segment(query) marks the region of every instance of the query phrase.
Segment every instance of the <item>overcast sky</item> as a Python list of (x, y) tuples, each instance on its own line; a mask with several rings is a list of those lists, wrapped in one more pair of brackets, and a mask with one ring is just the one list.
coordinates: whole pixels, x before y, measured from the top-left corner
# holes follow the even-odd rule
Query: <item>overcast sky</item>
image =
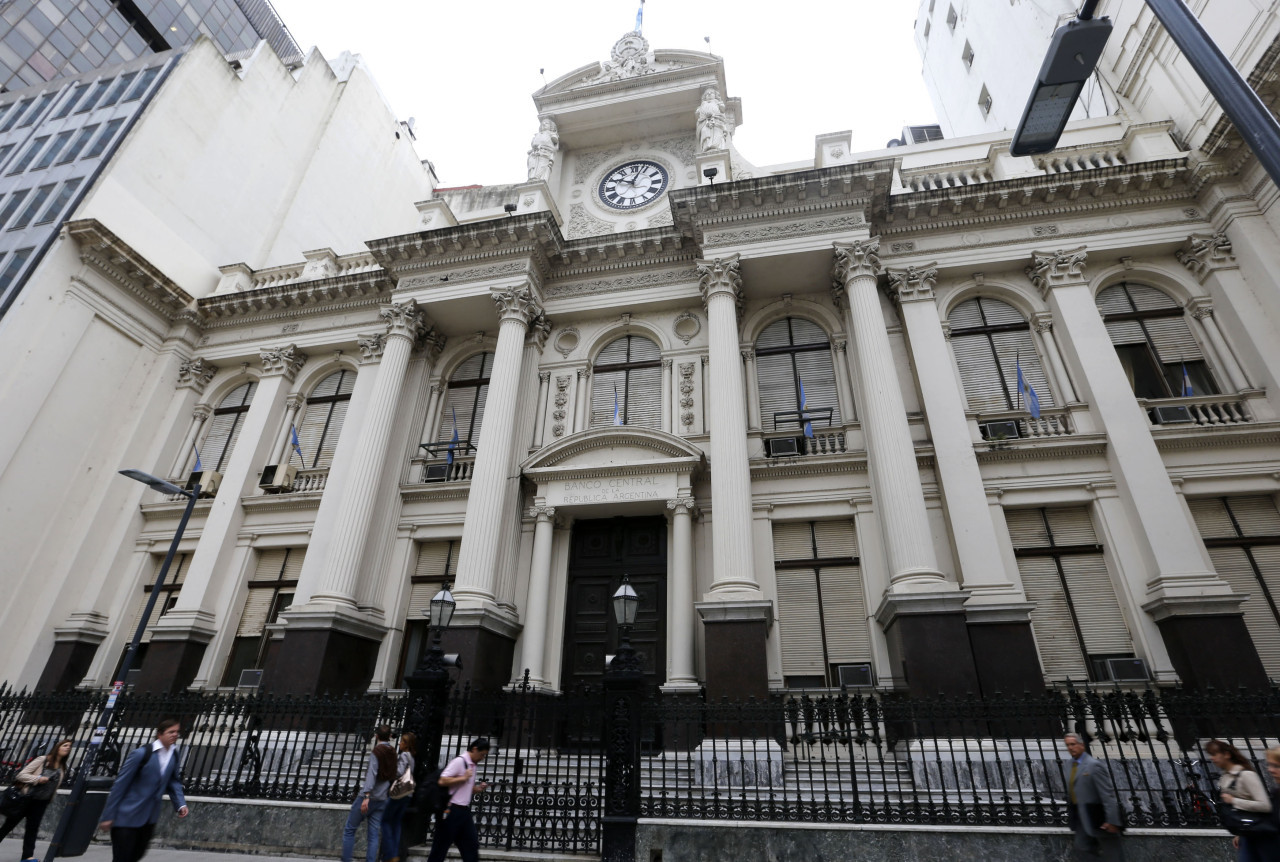
[[(530, 95), (546, 82), (588, 63), (607, 59), (612, 45), (634, 26), (637, 0), (297, 0), (271, 0), (303, 50), (315, 45), (330, 59), (345, 50), (362, 54), (399, 119), (416, 118), (418, 154), (433, 161), (443, 186), (519, 182), (525, 179), (525, 154), (538, 122)], [(879, 149), (905, 125), (934, 122), (912, 36), (917, 0), (793, 0), (770, 3), (759, 0), (648, 0), (644, 9), (644, 35), (653, 48), (708, 50), (724, 58), (729, 95), (742, 99), (744, 116), (734, 141), (746, 160), (760, 166), (813, 158), (815, 135), (852, 128), (854, 150)]]

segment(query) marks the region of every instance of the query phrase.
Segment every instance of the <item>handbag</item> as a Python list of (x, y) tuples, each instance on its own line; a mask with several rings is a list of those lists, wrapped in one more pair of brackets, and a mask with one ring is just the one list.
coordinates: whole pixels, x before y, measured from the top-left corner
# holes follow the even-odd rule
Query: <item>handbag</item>
[[(1264, 836), (1280, 834), (1280, 828), (1276, 820), (1276, 812), (1256, 812), (1237, 809), (1231, 804), (1219, 800), (1216, 804), (1219, 819), (1223, 827), (1231, 834), (1237, 836)], [(1234, 790), (1236, 783), (1234, 779), (1228, 791)]]
[(19, 785), (15, 784), (5, 790), (0, 796), (0, 815), (7, 819), (21, 816), (25, 813), (29, 800)]
[(412, 767), (407, 767), (403, 774), (392, 783), (389, 790), (389, 798), (397, 800), (408, 796), (415, 792), (416, 786), (413, 775), (413, 771)]

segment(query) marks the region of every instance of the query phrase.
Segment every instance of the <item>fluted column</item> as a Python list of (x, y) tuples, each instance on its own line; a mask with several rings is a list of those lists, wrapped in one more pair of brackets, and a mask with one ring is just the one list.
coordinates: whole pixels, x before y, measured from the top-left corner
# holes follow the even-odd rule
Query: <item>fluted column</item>
[(696, 687), (698, 683), (695, 664), (693, 553), (691, 521), (696, 501), (691, 497), (678, 497), (667, 502), (668, 509), (672, 511), (673, 559), (670, 567), (669, 584), (671, 614), (668, 629), (668, 649), (670, 671), (667, 678), (667, 687)]
[(746, 349), (741, 351), (744, 364), (744, 384), (747, 402), (747, 421), (749, 430), (761, 430), (762, 418), (760, 413), (759, 392), (757, 384), (756, 357), (754, 349)]
[(386, 455), (387, 446), (411, 352), (415, 344), (428, 328), (424, 315), (413, 299), (405, 303), (396, 303), (381, 309), (380, 314), (388, 327), (381, 344), (382, 357), (368, 402), (360, 432), (359, 443), (349, 470), (349, 477), (339, 510), (336, 533), (332, 537), (318, 589), (311, 600), (354, 607), (360, 570), (377, 496), (378, 481)]
[(954, 588), (939, 571), (906, 413), (877, 289), (879, 237), (862, 241), (836, 244), (833, 293), (838, 304), (844, 305), (847, 326), (853, 338), (863, 401), (859, 415), (867, 446), (869, 470), (884, 537), (892, 592), (932, 592)]
[(1077, 403), (1078, 399), (1062, 358), (1053, 329), (1052, 315), (1046, 312), (1041, 312), (1033, 315), (1032, 324), (1035, 329), (1041, 336), (1057, 386), (1057, 390), (1063, 404)]
[(660, 429), (669, 433), (675, 433), (675, 422), (671, 402), (671, 372), (673, 361), (670, 357), (663, 357), (661, 361), (660, 401), (661, 405), (660, 422)]
[(568, 433), (575, 433), (586, 429), (590, 422), (590, 368), (578, 368), (576, 372), (576, 381), (574, 411), (574, 421)]
[(515, 431), (515, 408), (518, 398), (525, 339), (529, 324), (541, 315), (541, 303), (528, 283), (491, 292), (501, 318), (486, 403), (487, 407), (479, 439), (463, 531), (454, 596), (460, 607), (480, 608), (495, 603), (498, 556), (501, 548), (502, 516)]
[(534, 434), (531, 446), (538, 449), (544, 444), (545, 436), (545, 423), (548, 406), (551, 372), (539, 372), (539, 394), (537, 404), (537, 411)]
[(214, 408), (210, 405), (200, 404), (194, 408), (189, 429), (169, 475), (175, 478), (184, 478), (184, 467), (188, 464), (194, 464), (194, 453), (196, 441), (204, 424), (212, 414)]
[(1243, 369), (1237, 361), (1232, 350), (1224, 338), (1214, 316), (1214, 308), (1211, 300), (1197, 298), (1188, 303), (1188, 309), (1194, 318), (1199, 321), (1208, 339), (1212, 351), (1216, 354), (1218, 367), (1225, 375), (1232, 392), (1238, 392), (1252, 388)]
[(522, 617), (523, 626), (522, 639), (523, 648), (521, 665), (529, 671), (531, 683), (537, 687), (544, 687), (546, 683), (544, 660), (546, 644), (555, 518), (555, 508), (543, 505), (535, 505), (529, 513), (536, 518), (534, 532), (528, 596), (525, 611)]
[(716, 418), (710, 430), (711, 485), (714, 504), (713, 531), (713, 579), (707, 600), (759, 599), (760, 593), (754, 574), (751, 534), (751, 488), (746, 436), (747, 430), (741, 356), (739, 352), (738, 318), (742, 294), (738, 255), (726, 259), (702, 260), (697, 262), (709, 326), (710, 414)]
[(835, 370), (841, 407), (840, 413), (841, 423), (846, 425), (856, 420), (857, 412), (849, 372), (847, 349), (847, 339), (840, 337), (832, 339), (830, 349), (833, 365)]
[[(291, 447), (291, 431), (295, 424), (300, 407), (305, 403), (305, 397), (298, 392), (287, 396), (285, 404), (285, 417), (275, 450), (272, 464), (283, 464), (289, 461)], [(305, 467), (305, 462), (300, 461), (298, 465), (300, 469)]]

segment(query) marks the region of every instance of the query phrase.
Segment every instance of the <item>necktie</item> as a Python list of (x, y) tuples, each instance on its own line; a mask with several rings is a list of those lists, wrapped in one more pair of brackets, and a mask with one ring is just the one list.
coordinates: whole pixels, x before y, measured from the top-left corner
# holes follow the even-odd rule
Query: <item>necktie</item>
[(1077, 804), (1075, 789), (1074, 790), (1076, 780), (1078, 765), (1075, 761), (1073, 761), (1070, 772), (1069, 785), (1069, 800), (1072, 805)]

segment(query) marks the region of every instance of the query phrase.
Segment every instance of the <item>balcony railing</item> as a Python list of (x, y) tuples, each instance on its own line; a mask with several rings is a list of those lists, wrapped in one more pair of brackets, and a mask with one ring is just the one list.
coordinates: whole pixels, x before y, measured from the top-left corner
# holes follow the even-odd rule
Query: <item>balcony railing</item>
[(1208, 395), (1176, 398), (1154, 399), (1139, 399), (1153, 425), (1169, 426), (1184, 425), (1213, 426), (1245, 424), (1253, 420), (1244, 402), (1237, 397), (1228, 395)]
[(418, 457), (411, 460), (410, 481), (427, 484), (465, 482), (470, 480), (474, 472), (475, 456), (457, 456), (451, 465), (445, 458), (430, 458)]
[(982, 413), (978, 418), (979, 428), (984, 440), (995, 442), (1003, 442), (1016, 439), (1038, 439), (1064, 437), (1074, 433), (1067, 410), (1042, 410), (1039, 418), (1032, 417), (1026, 410)]
[(811, 438), (803, 435), (771, 436), (764, 441), (766, 456), (771, 458), (800, 457), (823, 455), (842, 454), (848, 451), (845, 431), (819, 431), (815, 430), (814, 434)]
[(326, 488), (329, 467), (300, 470), (286, 493), (315, 492), (321, 492)]

